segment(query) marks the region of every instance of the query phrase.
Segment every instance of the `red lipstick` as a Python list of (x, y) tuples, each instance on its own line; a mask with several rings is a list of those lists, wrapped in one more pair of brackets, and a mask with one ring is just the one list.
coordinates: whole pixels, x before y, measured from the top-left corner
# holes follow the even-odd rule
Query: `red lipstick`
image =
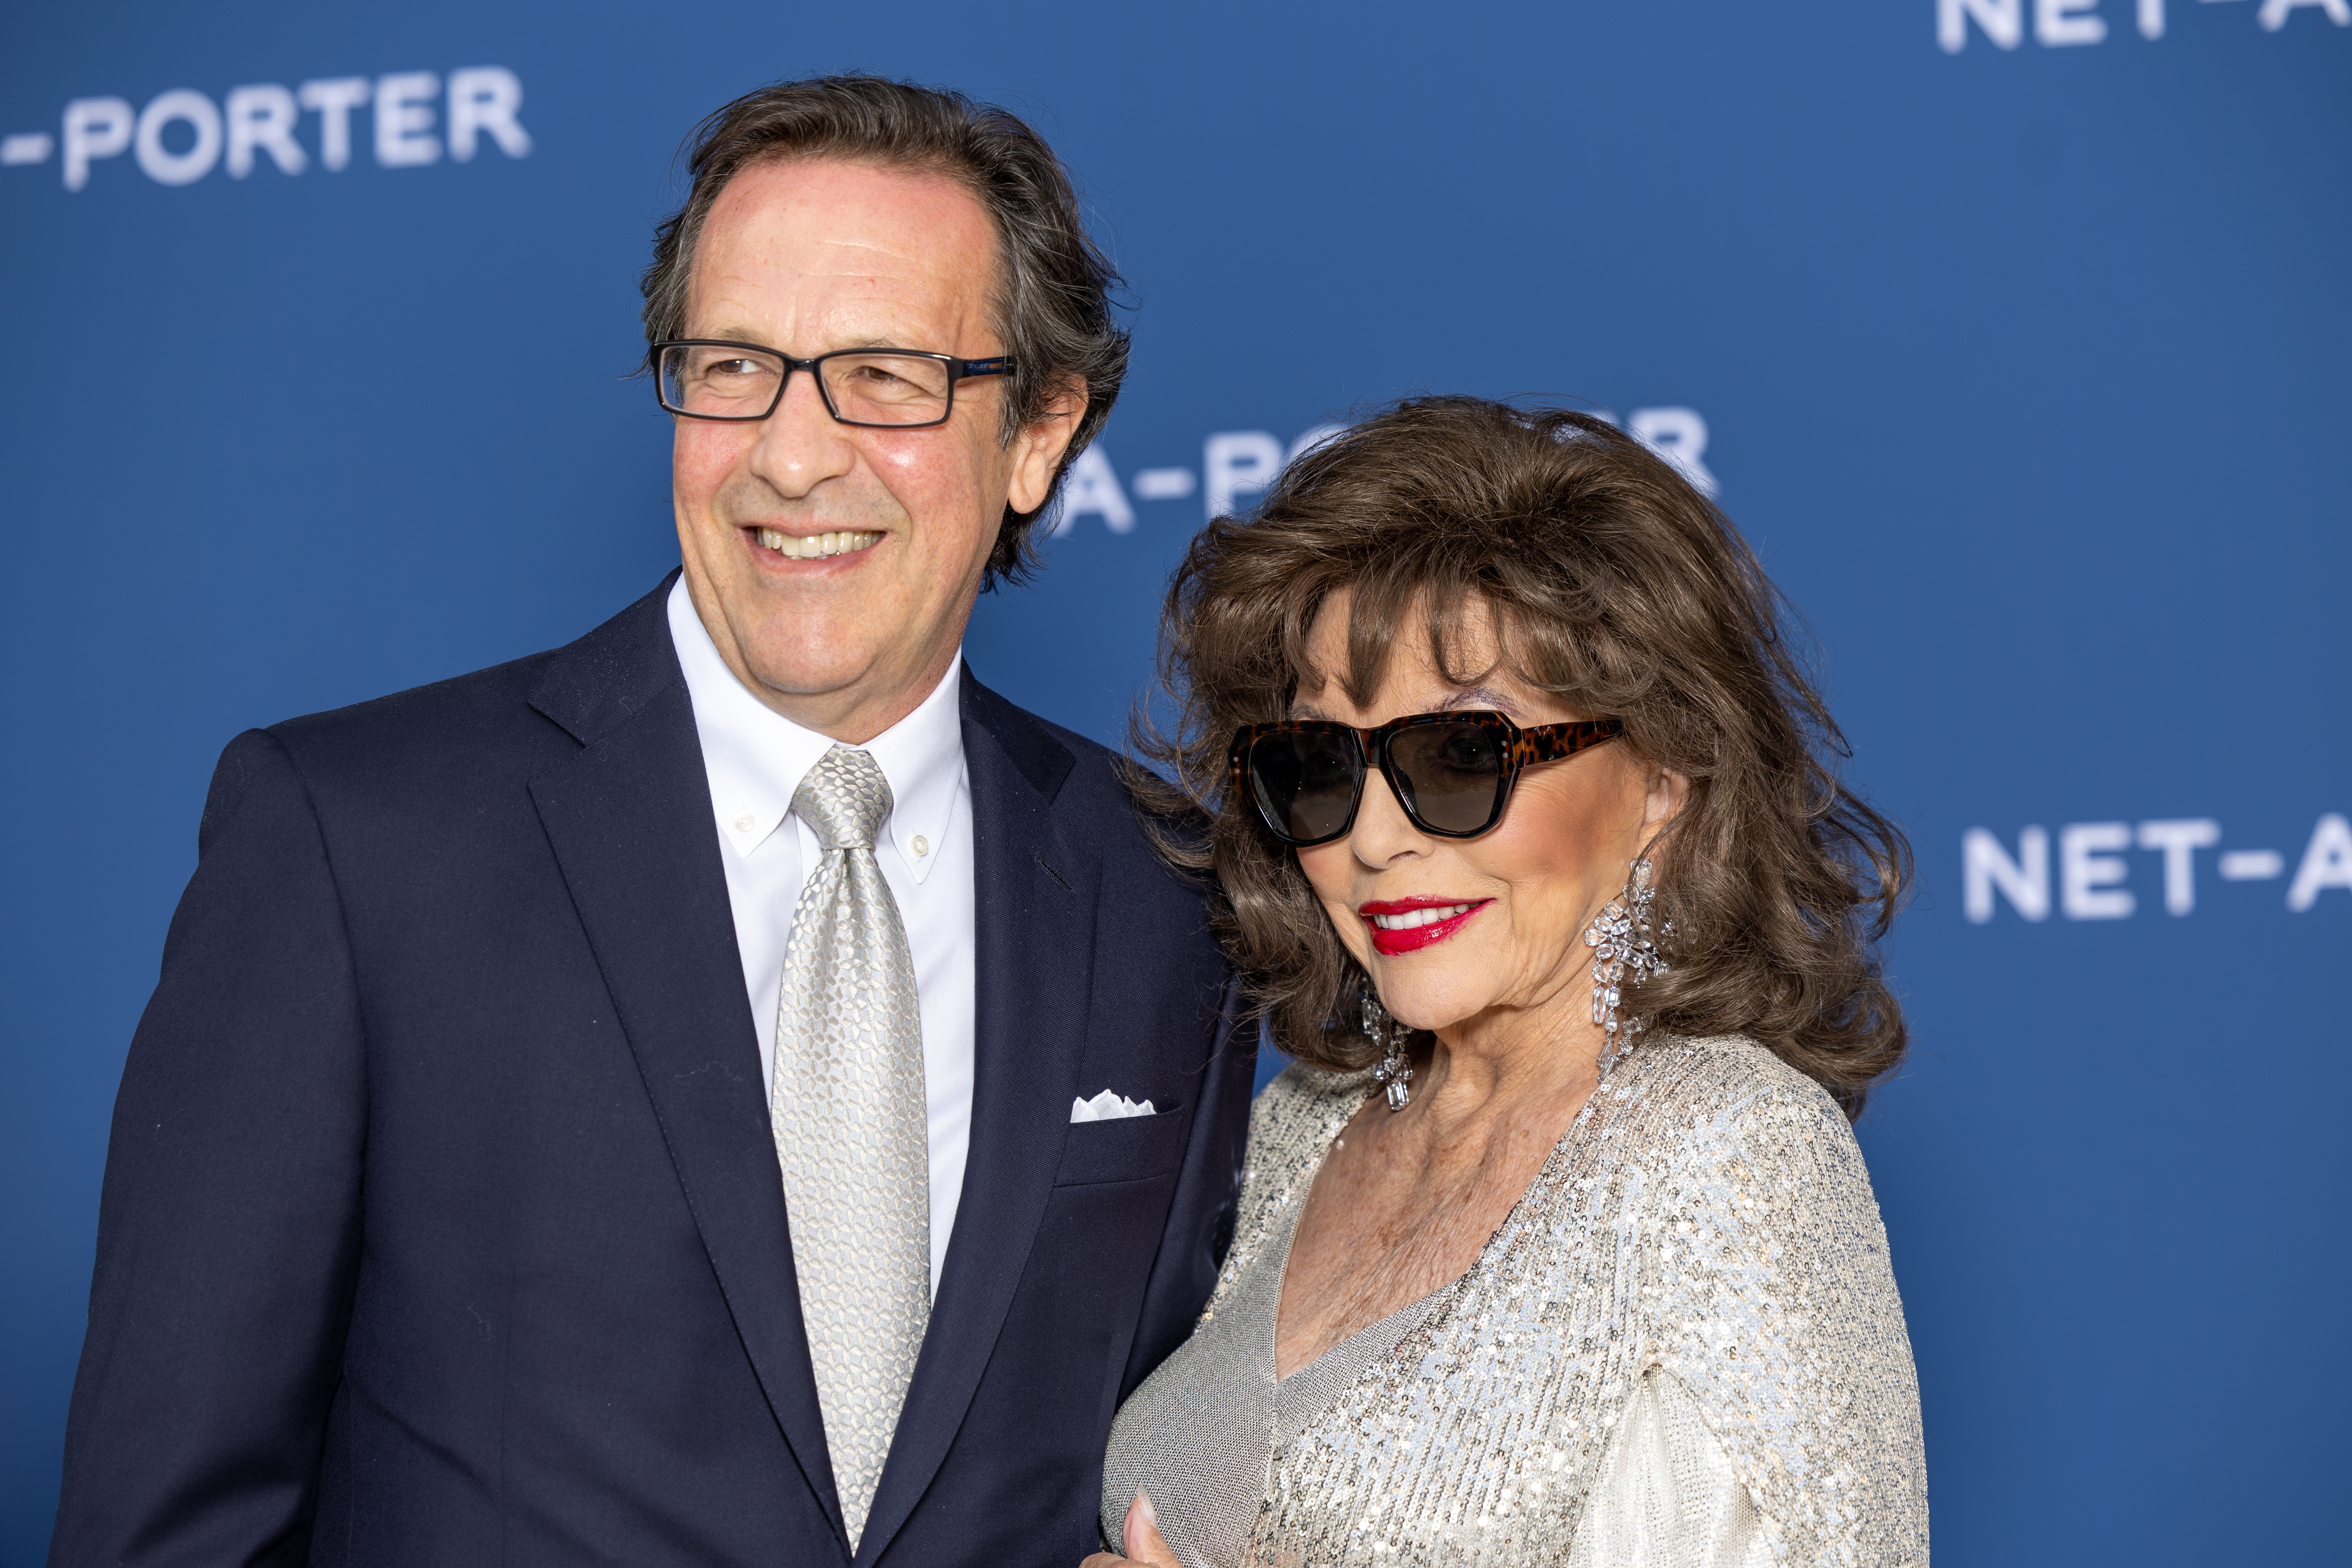
[[(1425, 949), (1453, 935), (1494, 900), (1417, 897), (1400, 900), (1376, 900), (1365, 902), (1357, 911), (1365, 922), (1376, 952), (1384, 956), (1395, 956)], [(1430, 910), (1452, 910), (1458, 911), (1420, 923), (1398, 927), (1384, 927), (1377, 917), (1405, 917)]]

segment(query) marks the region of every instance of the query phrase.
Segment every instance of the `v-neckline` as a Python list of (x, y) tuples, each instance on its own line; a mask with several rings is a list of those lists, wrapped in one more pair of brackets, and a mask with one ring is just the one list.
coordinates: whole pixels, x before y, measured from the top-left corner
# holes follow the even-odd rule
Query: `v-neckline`
[(1587, 1097), (1530, 1179), (1464, 1270), (1421, 1297), (1335, 1341), (1313, 1360), (1283, 1374), (1279, 1363), (1280, 1312), (1287, 1281), (1287, 1268), (1297, 1229), (1316, 1184), (1337, 1141), (1372, 1097), (1369, 1090), (1331, 1128), (1305, 1178), (1302, 1190), (1284, 1228), (1265, 1342), (1270, 1380), (1276, 1388), (1308, 1372), (1360, 1337), (1372, 1333), (1403, 1313), (1415, 1310), (1434, 1311), (1437, 1297), (1456, 1289), (1483, 1269), (1512, 1234), (1529, 1200), (1566, 1155), (1569, 1144), (1588, 1120), (1599, 1121), (1599, 1100), (1610, 1085), (1605, 1074)]
[(1282, 1292), (1286, 1283), (1287, 1266), (1299, 1219), (1304, 1210), (1303, 1202), (1292, 1214), (1281, 1237), (1274, 1295), (1274, 1309), (1269, 1318), (1265, 1342), (1267, 1360), (1272, 1369), (1271, 1380), (1277, 1392), (1294, 1380), (1311, 1373), (1362, 1339), (1374, 1336), (1398, 1318), (1417, 1311), (1425, 1314), (1435, 1298), (1460, 1281), (1447, 1281), (1427, 1294), (1353, 1331), (1327, 1347), (1318, 1357), (1285, 1374), (1280, 1372), (1278, 1355), (1279, 1310)]

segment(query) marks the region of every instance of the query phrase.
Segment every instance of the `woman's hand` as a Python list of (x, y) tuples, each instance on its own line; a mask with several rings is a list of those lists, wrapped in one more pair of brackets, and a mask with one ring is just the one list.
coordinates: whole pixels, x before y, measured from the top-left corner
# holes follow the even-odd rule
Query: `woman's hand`
[(1140, 1563), (1151, 1568), (1182, 1568), (1157, 1529), (1155, 1513), (1147, 1495), (1139, 1489), (1131, 1502), (1123, 1524), (1124, 1556), (1107, 1552), (1091, 1555), (1081, 1563), (1081, 1568), (1115, 1568), (1123, 1563)]

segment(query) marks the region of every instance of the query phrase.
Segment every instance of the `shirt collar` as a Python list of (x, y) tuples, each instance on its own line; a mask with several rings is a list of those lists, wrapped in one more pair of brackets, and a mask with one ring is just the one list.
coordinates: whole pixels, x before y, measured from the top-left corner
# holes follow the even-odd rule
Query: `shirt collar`
[[(682, 575), (667, 598), (670, 632), (688, 689), (721, 840), (740, 857), (751, 855), (784, 822), (800, 783), (835, 743), (829, 737), (794, 723), (753, 697), (728, 668), (694, 608)], [(865, 745), (890, 787), (894, 805), (882, 830), (918, 884), (925, 880), (947, 840), (958, 793), (966, 786), (961, 725), (960, 651), (944, 678), (914, 710)]]

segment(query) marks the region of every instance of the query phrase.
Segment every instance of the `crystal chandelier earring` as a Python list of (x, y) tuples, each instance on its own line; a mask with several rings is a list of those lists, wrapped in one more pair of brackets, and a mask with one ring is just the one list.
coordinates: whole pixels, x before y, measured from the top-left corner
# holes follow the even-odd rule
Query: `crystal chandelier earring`
[(1414, 1074), (1404, 1059), (1403, 1042), (1404, 1030), (1391, 1026), (1392, 1022), (1379, 1001), (1375, 989), (1368, 978), (1362, 987), (1362, 1031), (1376, 1049), (1382, 1051), (1381, 1058), (1372, 1070), (1375, 1081), (1384, 1086), (1388, 1107), (1391, 1112), (1402, 1111), (1409, 1104), (1412, 1097), (1407, 1082)]
[(1582, 936), (1587, 945), (1593, 949), (1591, 1018), (1606, 1031), (1600, 1069), (1603, 1077), (1631, 1051), (1645, 1023), (1640, 1018), (1621, 1014), (1622, 992), (1669, 969), (1656, 939), (1674, 934), (1671, 921), (1654, 934), (1651, 910), (1655, 893), (1650, 861), (1642, 858), (1633, 862), (1625, 889), (1603, 909)]

